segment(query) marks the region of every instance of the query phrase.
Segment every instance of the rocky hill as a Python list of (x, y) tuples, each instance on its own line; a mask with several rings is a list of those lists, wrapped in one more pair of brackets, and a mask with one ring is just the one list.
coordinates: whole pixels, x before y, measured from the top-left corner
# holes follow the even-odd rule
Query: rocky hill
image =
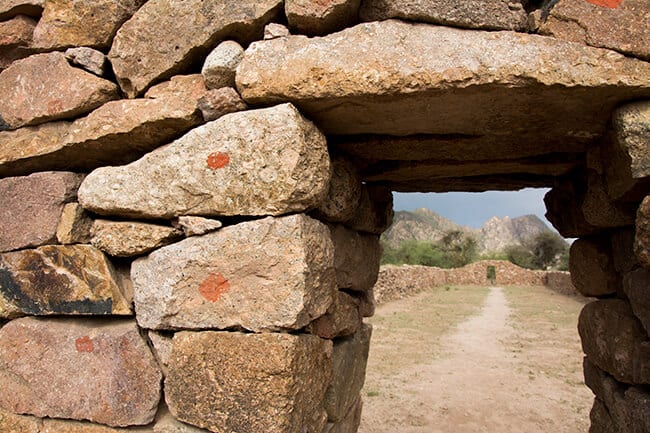
[(552, 232), (546, 224), (535, 215), (527, 215), (514, 218), (506, 217), (494, 217), (489, 220), (479, 229), (474, 229), (460, 225), (428, 209), (422, 208), (412, 211), (396, 211), (392, 226), (382, 235), (382, 240), (387, 246), (396, 247), (406, 240), (416, 240), (438, 242), (448, 231), (459, 230), (472, 235), (478, 240), (480, 253), (485, 253), (501, 251), (505, 248), (512, 245), (521, 245), (527, 240), (544, 232)]

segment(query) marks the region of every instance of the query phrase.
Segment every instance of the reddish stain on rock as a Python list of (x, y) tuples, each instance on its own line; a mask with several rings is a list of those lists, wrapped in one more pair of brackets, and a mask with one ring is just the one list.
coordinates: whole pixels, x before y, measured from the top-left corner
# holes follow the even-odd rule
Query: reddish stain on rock
[(209, 155), (207, 159), (207, 165), (210, 169), (214, 170), (222, 168), (228, 165), (230, 161), (230, 157), (227, 153), (219, 152), (214, 152)]
[(89, 336), (85, 336), (76, 339), (75, 344), (77, 352), (86, 352), (90, 353), (94, 351), (94, 346), (92, 341)]
[(623, 0), (587, 0), (588, 2), (598, 6), (610, 8), (617, 8), (621, 5), (622, 1)]
[(203, 297), (207, 300), (211, 302), (216, 302), (220, 297), (223, 294), (230, 289), (230, 283), (222, 274), (218, 273), (212, 273), (203, 281), (199, 287), (199, 291)]

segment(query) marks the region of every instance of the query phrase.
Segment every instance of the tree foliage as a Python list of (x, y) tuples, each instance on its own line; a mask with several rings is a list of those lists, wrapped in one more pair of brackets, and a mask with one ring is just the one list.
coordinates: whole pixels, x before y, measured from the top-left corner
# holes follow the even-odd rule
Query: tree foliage
[(392, 248), (384, 244), (384, 253), (382, 259), (382, 264), (409, 264), (430, 266), (434, 266), (444, 268), (450, 268), (461, 267), (476, 260), (477, 256), (478, 245), (475, 238), (460, 231), (449, 231), (439, 242), (417, 241), (413, 240), (404, 242), (397, 248)]
[(562, 238), (555, 234), (550, 232), (543, 232), (521, 245), (517, 245), (508, 247), (505, 252), (509, 261), (519, 266), (531, 269), (547, 269), (554, 268), (564, 270), (568, 267), (568, 256), (569, 246)]

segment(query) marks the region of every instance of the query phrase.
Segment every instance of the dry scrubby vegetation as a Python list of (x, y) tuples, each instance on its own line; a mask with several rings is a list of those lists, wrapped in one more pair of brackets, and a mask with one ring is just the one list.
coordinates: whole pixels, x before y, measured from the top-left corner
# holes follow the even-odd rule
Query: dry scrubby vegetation
[(569, 245), (561, 238), (555, 234), (548, 232), (541, 233), (529, 239), (521, 244), (508, 246), (502, 251), (480, 255), (478, 251), (478, 242), (475, 237), (458, 230), (451, 230), (440, 241), (436, 242), (411, 240), (403, 242), (395, 249), (384, 242), (383, 249), (382, 264), (406, 264), (432, 266), (443, 268), (454, 268), (461, 267), (479, 260), (492, 259), (498, 259), (507, 260), (521, 267), (531, 269), (547, 269), (568, 270)]

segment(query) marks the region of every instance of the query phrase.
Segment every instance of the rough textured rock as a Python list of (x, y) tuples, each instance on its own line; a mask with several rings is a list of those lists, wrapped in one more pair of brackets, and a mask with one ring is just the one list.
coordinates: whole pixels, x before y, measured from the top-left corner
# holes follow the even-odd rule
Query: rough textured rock
[(327, 196), (317, 210), (319, 217), (332, 222), (346, 222), (352, 219), (359, 205), (361, 197), (362, 186), (361, 179), (354, 165), (347, 158), (335, 157), (332, 160), (332, 174)]
[(591, 432), (607, 432), (646, 433), (650, 424), (650, 395), (640, 387), (629, 387), (617, 382), (610, 376), (585, 358), (584, 365), (585, 381), (597, 397), (591, 414), (592, 424)]
[(376, 305), (374, 291), (372, 288), (362, 293), (359, 298), (360, 300), (360, 311), (363, 317), (371, 317), (375, 314)]
[(362, 19), (366, 21), (374, 21), (395, 18), (459, 27), (486, 29), (517, 30), (524, 30), (527, 23), (527, 14), (521, 0), (449, 0), (445, 1), (429, 0), (418, 0), (405, 2), (397, 0), (364, 0), (360, 13)]
[(90, 232), (93, 221), (77, 202), (67, 203), (63, 208), (58, 226), (56, 232), (56, 238), (59, 243), (63, 245), (81, 243), (89, 243), (91, 238)]
[(628, 227), (611, 232), (612, 255), (615, 269), (618, 273), (623, 274), (631, 271), (640, 265), (634, 253), (634, 245), (635, 231), (634, 227)]
[(608, 161), (605, 167), (607, 180), (608, 194), (615, 199), (630, 199), (635, 201), (643, 198), (650, 184), (650, 152), (648, 152), (650, 140), (650, 102), (645, 101), (626, 105), (616, 111), (613, 118), (614, 136), (608, 143), (604, 160)]
[(247, 109), (247, 105), (241, 98), (234, 88), (228, 87), (224, 87), (208, 91), (204, 96), (199, 99), (198, 106), (205, 121), (213, 121), (227, 114), (245, 110)]
[(75, 46), (86, 46), (101, 49), (105, 49), (110, 46), (114, 35), (123, 23), (133, 15), (147, 0), (100, 0), (86, 1), (64, 0), (47, 0), (44, 4), (43, 14), (34, 33), (34, 43), (36, 47), (46, 50), (60, 49)]
[(341, 30), (358, 22), (358, 11), (362, 0), (285, 0), (285, 11), (290, 29), (298, 33), (312, 36), (325, 34)]
[(14, 433), (41, 433), (42, 423), (41, 419), (34, 417), (14, 414), (1, 408), (0, 409), (0, 431)]
[(364, 383), (372, 329), (370, 325), (363, 325), (355, 335), (335, 342), (332, 358), (333, 362), (333, 379), (325, 397), (325, 405), (329, 422), (339, 422), (344, 419), (358, 399)]
[(240, 44), (234, 41), (224, 41), (217, 46), (207, 57), (203, 65), (201, 72), (205, 80), (208, 89), (216, 89), (224, 87), (235, 87), (235, 72), (244, 55), (244, 50)]
[(23, 15), (19, 15), (8, 21), (0, 22), (0, 53), (3, 53), (10, 48), (23, 47), (27, 47), (31, 46), (33, 33), (36, 21), (29, 17)]
[(172, 225), (176, 228), (183, 231), (184, 235), (188, 237), (193, 236), (199, 236), (216, 230), (222, 227), (223, 224), (218, 220), (193, 216), (182, 216), (172, 221)]
[(624, 275), (623, 282), (623, 289), (631, 305), (632, 310), (650, 336), (650, 271), (642, 268), (639, 268)]
[(382, 251), (378, 235), (358, 233), (341, 225), (329, 225), (334, 246), (334, 263), (338, 288), (356, 291), (364, 291), (373, 287), (377, 279)]
[(65, 204), (74, 200), (82, 177), (74, 173), (66, 172), (43, 172), (24, 177), (16, 177), (0, 179), (0, 222), (2, 226), (0, 233), (0, 251), (6, 251), (42, 245), (55, 242), (57, 228)]
[(154, 331), (149, 330), (147, 334), (152, 345), (153, 353), (157, 360), (162, 373), (165, 378), (168, 373), (168, 369), (169, 359), (171, 355), (173, 344), (172, 340), (173, 338), (173, 334)]
[(206, 92), (202, 77), (198, 75), (176, 77), (149, 90), (146, 99), (110, 101), (88, 115), (73, 122), (57, 122), (10, 131), (0, 132), (0, 175), (21, 174), (31, 171), (58, 169), (66, 166), (81, 170), (90, 170), (103, 165), (119, 165), (133, 161), (153, 149), (169, 142), (180, 135), (203, 122), (198, 107), (198, 101)]
[(643, 200), (638, 209), (635, 227), (636, 229), (634, 244), (634, 251), (636, 256), (639, 261), (645, 268), (650, 269), (650, 195)]
[(121, 428), (115, 428), (93, 423), (66, 420), (46, 419), (43, 420), (43, 426), (40, 433), (151, 433), (151, 429), (146, 428), (131, 428), (127, 429)]
[(153, 250), (182, 239), (182, 232), (172, 227), (146, 223), (134, 222), (120, 222), (104, 220), (96, 220), (93, 224), (91, 242), (95, 247), (111, 256), (120, 257), (130, 257), (143, 255)]
[(587, 170), (587, 189), (582, 206), (582, 213), (587, 223), (596, 227), (610, 228), (613, 227), (624, 227), (634, 224), (636, 205), (633, 203), (617, 203), (612, 200), (607, 191), (607, 186), (602, 176), (592, 170)]
[(162, 410), (162, 414), (157, 415), (158, 419), (153, 427), (153, 433), (210, 433), (206, 430), (200, 429), (181, 422), (175, 419), (166, 407)]
[(285, 26), (281, 24), (273, 23), (268, 23), (264, 28), (264, 32), (263, 39), (266, 40), (273, 39), (281, 37), (289, 36), (290, 34), (289, 29)]
[(3, 97), (0, 107), (0, 116), (10, 129), (28, 125), (33, 125), (59, 119), (72, 118), (89, 112), (107, 102), (118, 97), (117, 88), (113, 83), (69, 65), (63, 53), (54, 52), (50, 53), (37, 54), (13, 63), (6, 69), (0, 73), (0, 93)]
[(325, 137), (290, 104), (283, 104), (272, 108), (233, 113), (195, 129), (169, 145), (151, 152), (136, 162), (120, 167), (103, 167), (92, 172), (80, 186), (79, 201), (85, 208), (97, 213), (142, 218), (171, 218), (183, 215), (212, 216), (237, 215), (277, 215), (293, 212), (299, 212), (318, 206), (324, 198), (329, 184), (330, 168)]
[(618, 381), (629, 384), (650, 384), (650, 342), (646, 333), (638, 319), (634, 315), (629, 305), (626, 301), (613, 299), (593, 302), (585, 305), (580, 315), (578, 328), (581, 338), (583, 350), (591, 362), (614, 377)]
[(579, 292), (585, 296), (604, 296), (616, 293), (618, 286), (618, 280), (612, 257), (611, 247), (607, 239), (597, 238), (580, 238), (571, 244), (570, 253), (569, 266), (573, 283)]
[[(42, 315), (62, 314), (117, 315), (131, 315), (130, 302), (116, 280), (115, 271), (103, 254), (95, 248), (85, 245), (77, 245), (63, 246), (53, 245), (40, 247), (33, 250), (23, 250), (0, 254), (0, 304), (12, 305), (23, 314)], [(0, 310), (0, 317), (6, 317)]]
[(242, 431), (273, 433), (300, 432), (321, 432), (327, 418), (321, 403), (332, 374), (331, 342), (314, 336), (271, 333), (261, 334), (248, 334), (206, 331), (197, 333), (179, 332), (174, 337), (174, 345), (169, 367), (169, 374), (165, 381), (166, 399), (172, 414), (182, 421), (213, 431)]
[(234, 225), (200, 237), (192, 237), (170, 246), (162, 248), (133, 263), (131, 273), (134, 286), (137, 317), (140, 326), (151, 329), (193, 329), (242, 327), (254, 331), (299, 329), (326, 312), (333, 301), (336, 287), (333, 265), (333, 248), (327, 227), (303, 214), (279, 218), (268, 218)]
[(546, 20), (540, 23), (538, 31), (542, 34), (597, 47), (612, 49), (630, 55), (650, 60), (650, 29), (648, 25), (650, 21), (650, 6), (646, 0), (626, 0), (622, 2), (615, 2), (615, 7), (602, 7), (595, 2), (585, 1), (559, 0), (551, 10)]
[(0, 20), (6, 20), (18, 15), (26, 15), (28, 16), (37, 17), (41, 15), (43, 8), (44, 0), (0, 0)]
[(329, 423), (323, 431), (323, 433), (356, 433), (360, 424), (363, 405), (363, 400), (359, 397), (357, 401), (349, 411), (343, 420), (337, 423)]
[(385, 186), (372, 184), (364, 184), (362, 188), (361, 197), (356, 211), (352, 219), (346, 223), (346, 226), (358, 231), (376, 234), (380, 234), (387, 230), (392, 223), (394, 214), (393, 207), (393, 199), (391, 190)]
[(0, 393), (0, 405), (14, 412), (59, 418), (84, 419), (113, 426), (142, 425), (152, 421), (160, 398), (160, 386), (161, 374), (149, 349), (140, 335), (134, 322), (124, 321), (101, 323), (94, 321), (83, 322), (76, 320), (23, 318), (14, 320), (0, 329), (0, 384), (3, 389), (13, 389), (11, 393)]
[(187, 69), (220, 41), (235, 37), (239, 43), (247, 43), (261, 36), (264, 25), (272, 20), (280, 13), (282, 0), (245, 0), (234, 2), (204, 2), (200, 0), (177, 1), (169, 0), (150, 0), (121, 27), (114, 40), (109, 56), (121, 88), (130, 98), (140, 94), (153, 83), (167, 78), (180, 71)]
[(89, 47), (77, 47), (73, 48), (70, 48), (65, 51), (65, 58), (74, 65), (77, 65), (94, 74), (100, 76), (105, 76), (108, 68), (107, 59), (106, 57), (102, 52)]
[(308, 325), (307, 330), (311, 333), (327, 339), (333, 339), (337, 337), (347, 336), (356, 333), (361, 325), (362, 319), (360, 309), (360, 301), (359, 299), (344, 292), (338, 291), (332, 304), (325, 315), (318, 318)]
[(547, 211), (545, 216), (563, 237), (569, 238), (574, 237), (588, 236), (599, 232), (603, 229), (588, 223), (585, 217), (582, 205), (585, 201), (587, 180), (585, 175), (574, 172), (572, 175), (556, 181), (556, 185), (545, 195), (544, 200)]

